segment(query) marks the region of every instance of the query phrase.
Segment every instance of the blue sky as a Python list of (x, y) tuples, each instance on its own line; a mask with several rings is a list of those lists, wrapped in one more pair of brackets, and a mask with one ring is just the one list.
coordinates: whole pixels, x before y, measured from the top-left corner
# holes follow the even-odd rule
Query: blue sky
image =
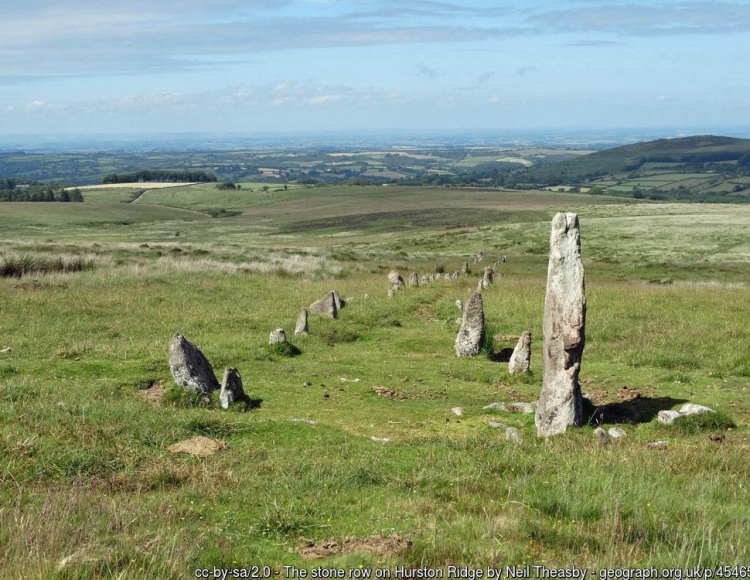
[(750, 125), (750, 1), (663, 1), (533, 0), (521, 1), (344, 0), (3, 0), (0, 10), (0, 134), (301, 131), (398, 128), (431, 129), (500, 129), (735, 126)]

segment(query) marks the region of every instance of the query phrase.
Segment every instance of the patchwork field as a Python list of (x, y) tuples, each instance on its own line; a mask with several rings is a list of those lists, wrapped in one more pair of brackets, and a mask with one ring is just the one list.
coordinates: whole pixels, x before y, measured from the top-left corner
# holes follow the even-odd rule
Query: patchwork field
[[(627, 203), (622, 199), (575, 194), (442, 188), (354, 187), (268, 188), (246, 182), (241, 190), (219, 190), (212, 184), (150, 191), (133, 204), (85, 199), (84, 204), (3, 204), (0, 225), (0, 565), (8, 578), (186, 578), (198, 568), (229, 568), (280, 567), (366, 569), (515, 566), (675, 568), (747, 565), (750, 559), (749, 435), (750, 206)], [(604, 446), (593, 436), (593, 424), (545, 441), (536, 437), (533, 415), (483, 409), (492, 402), (531, 402), (538, 398), (542, 376), (542, 320), (550, 219), (561, 209), (579, 213), (587, 279), (588, 317), (581, 380), (594, 405), (614, 405), (626, 437)], [(227, 365), (238, 368), (251, 401), (228, 409), (184, 395), (173, 383), (167, 362), (167, 344), (178, 331), (204, 351), (219, 378)], [(467, 301), (484, 266), (507, 254), (494, 286), (483, 292), (489, 339), (479, 358), (455, 358), (456, 299)], [(311, 316), (309, 336), (292, 336), (298, 310), (335, 288), (347, 302), (338, 321)], [(388, 296), (387, 271), (459, 272), (465, 260), (473, 270), (455, 281), (438, 280)], [(532, 332), (532, 375), (509, 377), (502, 354), (525, 329)], [(719, 411), (707, 420), (664, 426), (655, 421), (659, 410), (678, 409), (688, 401)], [(171, 452), (168, 447), (195, 435), (222, 441), (228, 448), (204, 457)], [(295, 349), (268, 347), (269, 331), (284, 327)], [(505, 442), (505, 430), (489, 423), (519, 428), (524, 443)], [(471, 263), (481, 249), (488, 255), (479, 265)]]

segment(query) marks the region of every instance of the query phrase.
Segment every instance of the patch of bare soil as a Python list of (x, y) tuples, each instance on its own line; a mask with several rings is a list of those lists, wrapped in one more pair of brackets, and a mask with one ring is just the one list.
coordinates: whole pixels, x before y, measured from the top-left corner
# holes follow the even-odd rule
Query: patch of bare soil
[(379, 556), (393, 555), (401, 553), (412, 546), (412, 542), (397, 533), (389, 537), (378, 534), (365, 538), (347, 537), (340, 541), (329, 539), (317, 545), (311, 541), (306, 541), (305, 545), (297, 550), (301, 557), (308, 560), (327, 557), (334, 555), (360, 552), (364, 552)]
[(202, 457), (210, 455), (214, 453), (228, 449), (228, 445), (221, 441), (201, 436), (195, 436), (172, 445), (168, 447), (168, 450), (177, 453), (186, 453)]
[(138, 391), (139, 395), (145, 399), (149, 403), (154, 406), (160, 406), (161, 402), (166, 390), (166, 389), (162, 381), (152, 381), (149, 388)]

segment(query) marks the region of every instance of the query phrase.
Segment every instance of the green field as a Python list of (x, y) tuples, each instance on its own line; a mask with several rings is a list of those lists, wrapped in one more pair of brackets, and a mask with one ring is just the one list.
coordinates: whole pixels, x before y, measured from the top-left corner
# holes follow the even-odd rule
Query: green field
[[(0, 261), (51, 269), (56, 257), (85, 260), (83, 271), (0, 277), (0, 567), (8, 578), (187, 578), (199, 567), (294, 566), (355, 569), (459, 565), (480, 568), (514, 565), (687, 568), (750, 563), (749, 434), (750, 206), (644, 203), (584, 194), (393, 186), (268, 188), (247, 183), (238, 191), (217, 190), (214, 184), (151, 191), (134, 203), (106, 203), (103, 190), (82, 204), (4, 203), (0, 215)], [(482, 409), (491, 402), (535, 401), (542, 379), (541, 319), (545, 288), (550, 218), (562, 209), (579, 213), (589, 306), (581, 384), (596, 405), (618, 404), (626, 437), (603, 447), (589, 425), (546, 441), (536, 438), (532, 415)], [(501, 275), (484, 295), (491, 350), (496, 355), (524, 330), (532, 331), (532, 375), (509, 378), (506, 365), (488, 352), (474, 359), (455, 358), (456, 299), (467, 300), (483, 268), (504, 253)], [(219, 376), (226, 365), (236, 367), (254, 404), (225, 410), (181, 395), (170, 377), (166, 345), (177, 331), (201, 347)], [(488, 258), (456, 281), (440, 280), (387, 297), (387, 271), (457, 271), (481, 250)], [(661, 426), (654, 418), (660, 409), (678, 409), (685, 402), (708, 405), (736, 424)], [(292, 337), (298, 311), (335, 287), (347, 302), (338, 321), (310, 317), (310, 336)], [(169, 452), (168, 446), (198, 434), (223, 441), (229, 448), (203, 458)], [(270, 330), (283, 327), (300, 353), (295, 357), (267, 345)], [(513, 446), (490, 421), (519, 428), (525, 442)], [(654, 440), (666, 441), (666, 450), (648, 446)]]

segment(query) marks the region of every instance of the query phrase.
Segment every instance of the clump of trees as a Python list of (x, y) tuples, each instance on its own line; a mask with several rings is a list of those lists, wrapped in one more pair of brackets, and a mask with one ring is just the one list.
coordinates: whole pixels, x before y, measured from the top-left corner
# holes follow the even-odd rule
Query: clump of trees
[(161, 170), (143, 170), (133, 173), (116, 174), (116, 173), (106, 175), (102, 180), (102, 184), (132, 183), (139, 182), (197, 182), (204, 183), (217, 181), (216, 176), (202, 171), (193, 171), (185, 170), (181, 171)]
[(12, 178), (5, 179), (0, 176), (0, 202), (84, 202), (83, 197), (80, 190), (76, 188), (69, 190), (55, 183), (47, 184), (43, 184), (35, 182), (26, 182)]

